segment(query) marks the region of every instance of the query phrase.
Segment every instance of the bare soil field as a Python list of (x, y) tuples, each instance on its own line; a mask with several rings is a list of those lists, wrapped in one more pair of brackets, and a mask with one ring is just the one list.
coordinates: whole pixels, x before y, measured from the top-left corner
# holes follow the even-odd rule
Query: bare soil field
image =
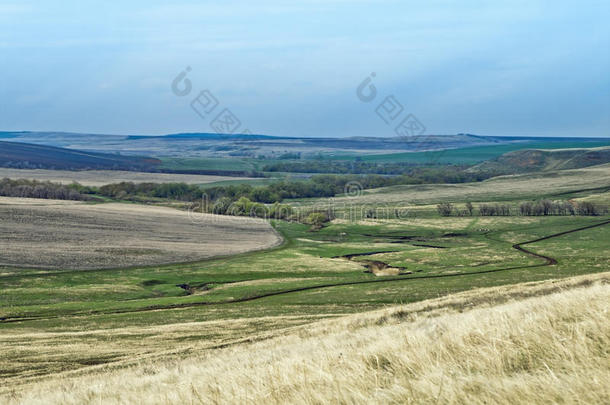
[(76, 202), (0, 197), (0, 266), (21, 267), (36, 267), (54, 269), (79, 269), (112, 268), (194, 261), (220, 255), (228, 255), (272, 247), (280, 243), (281, 238), (266, 221), (247, 218), (219, 216), (187, 212), (169, 208), (117, 203), (92, 205)]
[(159, 183), (180, 182), (190, 184), (202, 184), (228, 180), (243, 180), (247, 178), (206, 175), (177, 174), (171, 173), (154, 173), (125, 171), (103, 170), (74, 171), (62, 170), (25, 169), (0, 168), (0, 178), (22, 179), (44, 181), (48, 181), (56, 183), (69, 184), (73, 182), (77, 182), (86, 186), (100, 186), (113, 183), (128, 182), (140, 183), (147, 182)]

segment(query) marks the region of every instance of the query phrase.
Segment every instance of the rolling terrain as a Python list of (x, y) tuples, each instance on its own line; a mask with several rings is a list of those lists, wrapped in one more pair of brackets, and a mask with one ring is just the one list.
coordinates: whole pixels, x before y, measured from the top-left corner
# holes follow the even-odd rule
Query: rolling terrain
[(475, 166), (468, 170), (483, 172), (491, 172), (498, 175), (505, 174), (516, 174), (530, 172), (575, 169), (610, 163), (610, 147), (593, 148), (583, 149), (576, 148), (551, 150), (529, 149), (521, 150), (507, 153), (495, 159), (490, 160)]
[[(169, 404), (178, 403), (394, 403), (606, 403), (610, 398), (607, 382), (610, 372), (607, 360), (610, 335), (607, 303), (610, 298), (609, 273), (482, 289), (406, 305), (268, 332), (260, 332), (246, 341), (236, 341), (222, 348), (196, 349), (196, 340), (189, 344), (188, 358), (169, 362), (141, 356), (133, 366), (112, 369), (92, 367), (86, 374), (60, 373), (24, 390), (5, 390), (1, 397), (6, 404), (75, 404), (88, 402)], [(191, 329), (218, 328), (216, 322), (195, 322), (174, 327)], [(29, 334), (36, 348), (53, 335)], [(153, 331), (166, 338), (172, 333), (168, 328), (157, 327)], [(242, 320), (241, 327), (248, 328), (247, 320)], [(144, 328), (133, 333), (151, 333)], [(74, 333), (62, 335), (71, 339)]]
[[(607, 296), (607, 272), (610, 268), (610, 216), (603, 209), (589, 215), (573, 214), (520, 215), (518, 204), (544, 199), (577, 207), (584, 202), (610, 204), (610, 164), (571, 169), (546, 164), (536, 172), (501, 176), (478, 182), (457, 184), (417, 184), (362, 190), (333, 197), (282, 201), (303, 216), (332, 210), (329, 220), (317, 226), (299, 220), (270, 220), (192, 213), (190, 201), (164, 197), (148, 200), (124, 200), (120, 193), (91, 202), (0, 198), (0, 347), (4, 355), (0, 361), (1, 401), (18, 403), (141, 402), (335, 402), (440, 401), (461, 403), (476, 389), (484, 402), (526, 401), (541, 390), (551, 403), (569, 377), (578, 381), (574, 394), (596, 401), (608, 394), (595, 382), (608, 373), (602, 362), (604, 353), (591, 342), (607, 338), (607, 331), (594, 326), (608, 316), (602, 309)], [(567, 368), (568, 359), (540, 349), (535, 342), (553, 342), (575, 328), (583, 332), (565, 345), (580, 356), (577, 364), (593, 364), (587, 372)], [(529, 320), (525, 314), (538, 307), (533, 324), (553, 324), (555, 328), (529, 327), (518, 337), (506, 333)], [(481, 209), (486, 203), (510, 207), (504, 215), (488, 216)], [(438, 203), (455, 204), (454, 214), (442, 217)], [(460, 368), (451, 357), (469, 358), (469, 367)], [(485, 387), (487, 374), (503, 384)], [(117, 385), (127, 381), (130, 388), (115, 394)], [(576, 342), (586, 342), (585, 350), (577, 351)], [(95, 172), (74, 172), (80, 174), (95, 177)], [(114, 172), (128, 177), (139, 174)], [(406, 333), (413, 341), (400, 340)], [(585, 308), (586, 296), (593, 305)]]
[[(314, 158), (352, 160), (356, 158), (374, 161), (398, 161), (418, 163), (429, 163), (436, 160), (445, 163), (476, 163), (493, 158), (510, 151), (531, 148), (547, 149), (610, 146), (610, 138), (552, 138), (484, 136), (468, 134), (426, 135), (411, 137), (358, 137), (346, 138), (288, 137), (261, 135), (222, 134), (200, 133), (172, 134), (161, 136), (133, 135), (107, 135), (27, 131), (23, 132), (0, 132), (0, 136), (6, 141), (21, 142), (101, 153), (119, 153), (130, 156), (150, 156), (167, 159), (199, 159), (224, 158), (226, 163), (243, 164), (243, 160), (256, 162), (256, 158), (275, 159), (307, 159)], [(444, 150), (443, 154), (431, 153)], [(196, 169), (206, 169), (197, 165)]]
[[(579, 169), (500, 176), (476, 183), (428, 185), (401, 185), (369, 190), (363, 190), (354, 196), (339, 196), (334, 199), (335, 203), (346, 205), (354, 204), (359, 205), (372, 205), (379, 204), (389, 206), (397, 204), (407, 207), (422, 204), (436, 204), (443, 201), (462, 202), (534, 199), (544, 196), (555, 197), (567, 196), (580, 192), (607, 192), (610, 188), (610, 164), (606, 164)], [(316, 204), (316, 200), (306, 201), (299, 202), (304, 205)]]
[[(4, 382), (15, 390), (39, 383), (60, 371), (68, 376), (133, 365), (142, 361), (179, 360), (201, 352), (260, 338), (320, 319), (337, 317), (404, 303), (411, 303), (479, 288), (563, 278), (607, 271), (610, 260), (606, 246), (610, 236), (609, 216), (550, 216), (532, 217), (514, 215), (495, 217), (439, 217), (435, 207), (421, 203), (408, 216), (397, 218), (349, 218), (342, 215), (321, 229), (314, 231), (302, 224), (274, 220), (274, 226), (284, 237), (286, 243), (271, 250), (184, 263), (121, 268), (70, 270), (69, 263), (55, 268), (28, 268), (15, 265), (1, 268), (2, 303), (0, 310), (4, 359), (0, 364)], [(555, 184), (546, 191), (518, 188), (510, 191), (511, 198), (550, 195), (558, 189), (578, 195), (573, 199), (588, 198), (594, 191), (583, 191), (580, 183), (563, 171), (544, 175)], [(89, 205), (80, 203), (76, 207), (100, 207), (83, 209), (98, 223), (104, 218), (100, 213), (113, 211), (116, 204)], [(506, 191), (500, 187), (491, 188), (483, 182), (478, 184), (487, 201), (503, 201)], [(240, 240), (240, 233), (224, 235), (203, 223), (199, 229), (202, 237)], [(158, 214), (133, 204), (120, 211), (130, 214), (134, 210), (141, 217), (129, 220), (138, 223), (148, 212), (155, 216), (145, 221), (158, 221)], [(370, 268), (372, 262), (401, 271), (377, 273)], [(170, 232), (156, 232), (152, 239), (166, 239), (172, 251)], [(445, 185), (428, 185), (427, 194), (442, 193)], [(388, 203), (395, 207), (402, 205), (402, 201), (389, 198)], [(134, 240), (115, 243), (128, 249)], [(38, 334), (35, 345), (25, 344), (33, 339), (32, 331)], [(376, 200), (379, 205), (387, 193), (379, 193)], [(452, 200), (458, 204), (469, 196), (465, 195)], [(172, 219), (177, 228), (191, 229)], [(607, 170), (599, 167), (579, 170)], [(190, 225), (197, 236), (197, 225)]]
[(161, 163), (157, 160), (145, 158), (127, 157), (123, 156), (82, 151), (42, 145), (0, 141), (0, 167), (7, 167), (21, 169), (34, 169), (38, 168), (49, 169), (76, 170), (110, 169), (119, 170), (140, 170), (150, 168)]

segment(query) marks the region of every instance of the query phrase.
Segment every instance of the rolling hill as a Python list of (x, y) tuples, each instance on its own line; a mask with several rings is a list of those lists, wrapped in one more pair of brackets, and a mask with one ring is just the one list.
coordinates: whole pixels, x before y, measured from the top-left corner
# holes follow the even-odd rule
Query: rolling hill
[(502, 175), (507, 174), (519, 174), (523, 173), (534, 172), (584, 168), (601, 164), (610, 163), (610, 147), (598, 147), (596, 148), (579, 148), (550, 150), (536, 149), (528, 149), (509, 152), (502, 155), (497, 158), (479, 164), (470, 169), (472, 171), (477, 171)]
[[(28, 143), (74, 149), (98, 153), (115, 153), (120, 151), (123, 156), (152, 156), (162, 158), (230, 158), (234, 160), (246, 158), (255, 159), (285, 159), (297, 156), (301, 159), (313, 158), (338, 159), (358, 159), (378, 161), (399, 161), (417, 163), (428, 163), (431, 159), (448, 163), (478, 163), (512, 150), (530, 148), (547, 149), (610, 146), (610, 138), (576, 138), (483, 136), (463, 133), (443, 135), (437, 134), (414, 137), (398, 137), (391, 131), (384, 136), (356, 137), (294, 137), (259, 135), (202, 133), (181, 133), (158, 136), (142, 135), (113, 135), (25, 131), (21, 132), (0, 132), (0, 138), (7, 141)], [(445, 150), (440, 160), (426, 152)]]
[(22, 143), (0, 141), (0, 167), (5, 167), (25, 169), (49, 169), (82, 170), (102, 169), (113, 170), (150, 170), (161, 162), (156, 159), (124, 156), (81, 151), (51, 146)]
[[(86, 373), (57, 373), (48, 380), (1, 394), (0, 399), (9, 404), (145, 403), (153, 404), (212, 403), (257, 403), (276, 404), (299, 403), (449, 403), (453, 404), (576, 403), (609, 403), (610, 391), (606, 382), (610, 376), (607, 347), (610, 342), (607, 302), (610, 297), (609, 273), (482, 289), (383, 310), (343, 317), (267, 333), (214, 350), (199, 353), (189, 350), (187, 358), (164, 361), (146, 358), (115, 368), (93, 367)], [(191, 322), (186, 325), (192, 329), (201, 323)]]

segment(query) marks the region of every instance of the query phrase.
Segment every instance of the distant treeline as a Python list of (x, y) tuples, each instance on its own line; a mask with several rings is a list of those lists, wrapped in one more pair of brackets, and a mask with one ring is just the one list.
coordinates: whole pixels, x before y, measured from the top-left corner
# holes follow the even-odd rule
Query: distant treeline
[(33, 180), (13, 180), (6, 178), (0, 180), (0, 196), (28, 198), (54, 199), (65, 200), (93, 200), (94, 198), (89, 195), (83, 194), (72, 186), (65, 186), (60, 184), (48, 182), (41, 182)]
[(178, 168), (174, 169), (163, 168), (159, 169), (151, 169), (147, 170), (148, 172), (161, 173), (183, 174), (202, 175), (224, 176), (229, 177), (251, 177), (262, 178), (266, 177), (264, 173), (254, 170), (250, 170), (246, 171), (242, 170), (231, 170), (209, 169), (186, 169)]
[(386, 176), (376, 174), (360, 175), (348, 175), (326, 174), (316, 175), (304, 181), (281, 180), (265, 186), (253, 186), (245, 184), (209, 187), (205, 189), (199, 186), (182, 183), (140, 183), (124, 182), (106, 185), (101, 187), (86, 187), (75, 183), (68, 186), (22, 180), (5, 180), (5, 195), (44, 198), (75, 199), (89, 199), (96, 195), (121, 200), (140, 200), (148, 198), (170, 199), (188, 202), (197, 202), (204, 198), (213, 203), (220, 200), (234, 202), (244, 198), (254, 203), (270, 204), (280, 203), (286, 199), (317, 198), (332, 197), (343, 193), (396, 185), (413, 184), (465, 182), (483, 180), (476, 174), (461, 172), (452, 167), (440, 167), (438, 168), (419, 168), (410, 175)]
[(361, 188), (373, 188), (395, 184), (395, 179), (378, 176), (353, 176), (317, 175), (306, 181), (279, 181), (266, 186), (253, 186), (245, 184), (209, 187), (204, 189), (196, 185), (190, 185), (183, 183), (142, 183), (136, 184), (129, 182), (124, 182), (102, 186), (96, 191), (101, 195), (114, 198), (123, 199), (135, 196), (143, 196), (174, 199), (182, 201), (195, 201), (205, 197), (211, 201), (215, 201), (225, 197), (235, 202), (242, 197), (246, 197), (251, 201), (261, 203), (271, 203), (280, 202), (287, 198), (302, 198), (331, 197), (344, 192), (347, 183), (356, 181)]
[[(508, 216), (512, 215), (533, 216), (562, 216), (569, 215), (592, 216), (604, 215), (608, 213), (608, 207), (594, 204), (590, 202), (582, 201), (578, 202), (564, 201), (552, 201), (544, 198), (543, 200), (522, 202), (515, 207), (508, 204), (480, 204), (478, 207), (478, 215), (483, 216)], [(472, 203), (467, 203), (464, 209), (460, 209), (449, 203), (442, 203), (437, 205), (437, 211), (442, 216), (473, 216), (476, 212)]]
[(280, 182), (265, 186), (255, 187), (245, 184), (212, 187), (204, 189), (195, 185), (189, 185), (182, 183), (167, 183), (163, 184), (149, 183), (136, 184), (128, 182), (106, 185), (96, 190), (98, 195), (119, 199), (163, 198), (191, 202), (190, 207), (192, 211), (222, 215), (247, 216), (263, 218), (284, 219), (306, 223), (318, 228), (331, 219), (333, 214), (327, 211), (321, 212), (314, 210), (305, 212), (301, 211), (296, 211), (289, 205), (280, 203), (286, 198), (328, 197), (342, 192), (347, 180), (336, 176), (316, 176), (309, 181), (301, 182)]
[(492, 174), (472, 173), (463, 171), (470, 166), (455, 165), (425, 166), (409, 163), (380, 163), (360, 161), (331, 161), (309, 160), (308, 161), (286, 162), (278, 162), (264, 166), (262, 171), (274, 172), (317, 173), (346, 174), (374, 174), (404, 176), (409, 178), (410, 182), (405, 184), (430, 183), (459, 183), (486, 180)]
[(224, 197), (236, 201), (242, 197), (246, 197), (251, 201), (261, 203), (272, 203), (281, 202), (285, 199), (332, 197), (344, 193), (349, 184), (351, 188), (368, 189), (397, 185), (412, 184), (463, 182), (481, 180), (476, 174), (453, 172), (449, 169), (427, 169), (420, 172), (415, 176), (405, 175), (392, 177), (377, 175), (338, 175), (330, 174), (316, 175), (305, 181), (299, 181), (281, 180), (265, 186), (253, 186), (245, 184), (211, 187), (204, 189), (196, 185), (189, 185), (182, 183), (143, 183), (137, 184), (126, 182), (107, 185), (100, 187), (97, 193), (104, 196), (121, 199), (137, 196), (142, 196), (174, 199), (184, 201), (195, 201), (200, 199), (205, 195), (212, 202)]

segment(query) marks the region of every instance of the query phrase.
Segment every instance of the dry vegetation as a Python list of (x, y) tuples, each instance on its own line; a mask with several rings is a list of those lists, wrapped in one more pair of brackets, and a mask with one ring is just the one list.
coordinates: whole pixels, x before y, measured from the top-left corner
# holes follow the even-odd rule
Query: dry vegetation
[(206, 175), (177, 174), (161, 173), (154, 173), (127, 171), (101, 170), (74, 171), (62, 170), (24, 169), (0, 168), (0, 178), (24, 179), (42, 181), (49, 181), (54, 183), (69, 184), (76, 182), (82, 185), (89, 186), (102, 186), (107, 184), (125, 182), (144, 183), (142, 182), (161, 183), (180, 182), (190, 184), (202, 184), (220, 181), (233, 180), (243, 180), (246, 178)]
[(142, 362), (130, 368), (98, 370), (76, 376), (58, 374), (34, 385), (4, 388), (2, 402), (20, 404), (140, 403), (154, 404), (183, 403), (449, 403), (457, 404), (513, 403), (606, 403), (610, 401), (608, 352), (610, 345), (610, 324), (608, 303), (610, 298), (610, 272), (555, 281), (548, 281), (470, 291), (441, 298), (369, 313), (354, 315), (294, 328), (280, 336), (255, 343), (243, 343), (174, 362)]
[(566, 170), (556, 172), (550, 177), (548, 173), (501, 176), (477, 183), (426, 185), (416, 185), (396, 186), (365, 191), (360, 197), (343, 197), (335, 198), (336, 204), (368, 204), (393, 203), (434, 204), (444, 201), (477, 201), (513, 199), (517, 196), (532, 196), (549, 195), (572, 192), (585, 189), (610, 187), (610, 164), (606, 164), (582, 169)]
[(268, 223), (256, 219), (189, 213), (170, 208), (116, 203), (92, 205), (75, 202), (0, 197), (0, 246), (0, 265), (18, 267), (34, 267), (72, 269), (112, 268), (130, 266), (140, 266), (167, 263), (193, 261), (220, 255), (227, 255), (268, 248), (280, 243), (281, 239)]

